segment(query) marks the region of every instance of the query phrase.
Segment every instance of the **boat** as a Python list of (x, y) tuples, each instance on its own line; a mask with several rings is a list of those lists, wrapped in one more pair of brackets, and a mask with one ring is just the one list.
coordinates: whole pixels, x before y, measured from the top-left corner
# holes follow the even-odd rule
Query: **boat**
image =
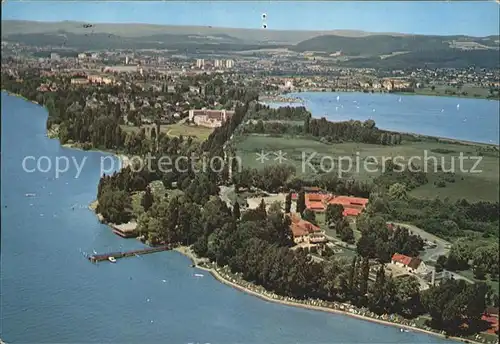
[(457, 110), (459, 110), (460, 106), (460, 104), (457, 104)]
[(194, 274), (195, 277), (204, 277), (204, 275), (202, 274)]
[(26, 193), (25, 196), (28, 197), (34, 197), (37, 195), (34, 193)]
[(337, 96), (336, 101), (337, 99), (337, 103), (339, 101), (340, 97), (341, 96)]
[(108, 260), (113, 263), (116, 263), (116, 259), (115, 258), (110, 256), (109, 258), (108, 256)]

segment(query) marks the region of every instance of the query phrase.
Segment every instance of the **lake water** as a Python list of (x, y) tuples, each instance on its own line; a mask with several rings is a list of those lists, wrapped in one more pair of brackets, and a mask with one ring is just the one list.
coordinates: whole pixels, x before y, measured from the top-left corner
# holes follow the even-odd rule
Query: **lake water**
[[(409, 132), (433, 136), (487, 143), (499, 144), (499, 124), (500, 102), (495, 100), (415, 95), (407, 96), (402, 96), (395, 94), (361, 93), (309, 92), (289, 94), (304, 100), (304, 104), (315, 118), (325, 117), (331, 121), (362, 120), (373, 119), (378, 127), (382, 129), (404, 132)], [(293, 104), (279, 103), (271, 103), (273, 107)], [(292, 106), (302, 105), (296, 103)]]
[[(190, 260), (175, 252), (165, 252), (120, 260), (115, 265), (105, 262), (98, 265), (91, 264), (80, 252), (105, 252), (143, 247), (139, 241), (122, 239), (111, 233), (108, 227), (99, 223), (87, 206), (95, 197), (100, 173), (101, 153), (77, 151), (61, 147), (58, 142), (45, 137), (46, 113), (41, 107), (2, 93), (1, 220), (1, 338), (8, 343), (213, 343), (311, 343), (454, 343), (436, 337), (414, 333), (401, 333), (399, 329), (359, 320), (346, 316), (318, 312), (267, 302), (223, 285), (206, 273), (190, 267)], [(84, 168), (77, 179), (76, 168), (72, 167), (58, 178), (51, 172), (25, 172), (21, 164), (26, 156), (40, 157), (45, 156), (55, 164), (56, 157), (66, 156), (80, 163), (86, 157)], [(205, 273), (205, 278), (194, 278), (193, 273)], [(32, 170), (34, 163), (29, 160), (27, 168)], [(45, 169), (47, 162), (43, 160), (41, 167)], [(25, 197), (33, 192), (36, 197)]]

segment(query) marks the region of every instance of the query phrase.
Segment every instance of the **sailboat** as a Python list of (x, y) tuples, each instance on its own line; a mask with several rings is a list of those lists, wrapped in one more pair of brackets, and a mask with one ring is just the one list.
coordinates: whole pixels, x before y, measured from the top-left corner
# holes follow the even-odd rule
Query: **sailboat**
[(339, 101), (340, 97), (341, 96), (337, 96), (336, 101), (337, 99), (337, 103)]
[(402, 102), (402, 98), (400, 97), (399, 96), (398, 102)]
[(459, 110), (460, 106), (460, 104), (457, 104), (457, 110)]

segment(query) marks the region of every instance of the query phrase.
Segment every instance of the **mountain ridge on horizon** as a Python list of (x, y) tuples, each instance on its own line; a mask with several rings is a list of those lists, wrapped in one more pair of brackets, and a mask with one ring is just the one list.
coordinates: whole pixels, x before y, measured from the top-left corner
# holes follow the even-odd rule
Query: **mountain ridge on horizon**
[(211, 35), (226, 34), (238, 39), (248, 40), (250, 42), (271, 42), (279, 44), (297, 44), (303, 41), (319, 36), (331, 35), (350, 38), (376, 36), (377, 35), (399, 37), (415, 36), (442, 37), (450, 37), (459, 36), (475, 38), (484, 38), (459, 34), (446, 36), (390, 32), (370, 32), (361, 30), (345, 29), (321, 30), (293, 30), (250, 28), (238, 28), (192, 25), (171, 25), (140, 23), (95, 23), (76, 21), (50, 21), (12, 20), (2, 20), (2, 38), (13, 34), (54, 33), (61, 31), (77, 34), (88, 32), (89, 28), (84, 28), (83, 24), (92, 24), (94, 33), (108, 33), (132, 38), (160, 34), (166, 34), (187, 35), (192, 34)]
[(305, 54), (329, 58), (342, 57), (334, 62), (340, 65), (401, 68), (409, 66), (460, 67), (473, 65), (488, 68), (500, 68), (500, 37), (496, 35), (481, 37), (461, 35), (448, 36), (387, 33), (374, 33), (352, 30), (313, 31), (222, 28), (204, 26), (188, 26), (148, 24), (96, 24), (74, 21), (42, 22), (14, 20), (2, 20), (2, 40), (20, 43), (30, 46), (41, 46), (74, 51), (84, 51), (117, 49), (146, 50), (150, 49), (175, 51), (194, 54), (211, 54), (215, 53), (250, 52), (265, 49), (283, 49), (293, 54)]

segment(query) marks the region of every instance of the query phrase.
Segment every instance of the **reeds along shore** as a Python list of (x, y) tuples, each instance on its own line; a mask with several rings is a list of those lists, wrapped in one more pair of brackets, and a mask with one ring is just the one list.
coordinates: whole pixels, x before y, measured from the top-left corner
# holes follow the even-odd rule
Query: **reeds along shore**
[(486, 343), (458, 337), (449, 337), (444, 334), (427, 329), (416, 327), (416, 324), (407, 324), (400, 322), (390, 320), (399, 317), (390, 316), (375, 318), (376, 315), (368, 311), (358, 309), (351, 305), (325, 301), (321, 300), (298, 300), (288, 297), (283, 297), (267, 291), (263, 288), (241, 279), (236, 276), (232, 276), (222, 268), (217, 267), (215, 264), (211, 263), (204, 265), (207, 261), (196, 256), (189, 247), (181, 246), (174, 249), (176, 251), (188, 257), (198, 268), (209, 272), (220, 282), (247, 293), (265, 300), (291, 306), (314, 310), (350, 316), (361, 320), (373, 322), (378, 324), (398, 327), (410, 331), (414, 331), (440, 337), (468, 343), (482, 344)]

